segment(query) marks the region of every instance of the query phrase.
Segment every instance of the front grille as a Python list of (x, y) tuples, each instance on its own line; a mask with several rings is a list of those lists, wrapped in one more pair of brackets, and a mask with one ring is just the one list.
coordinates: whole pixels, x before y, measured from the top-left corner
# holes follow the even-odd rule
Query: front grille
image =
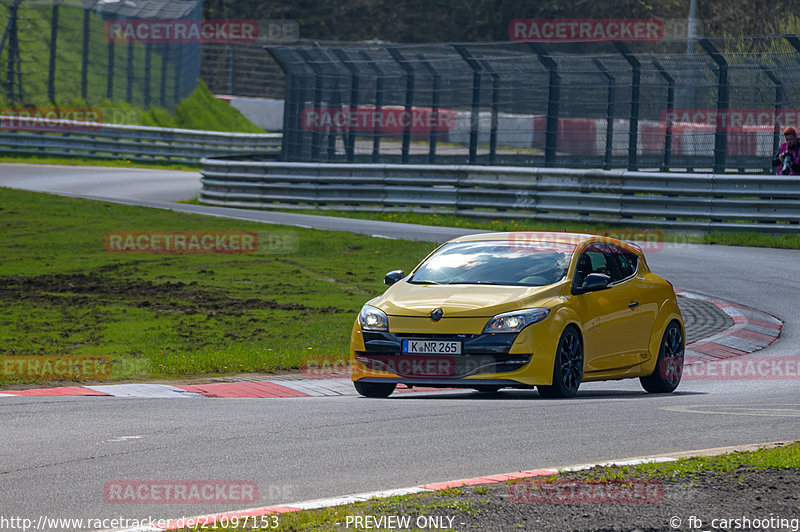
[[(363, 331), (365, 350), (355, 352), (356, 358), (375, 371), (388, 370), (403, 376), (409, 376), (442, 379), (462, 378), (469, 375), (513, 371), (528, 363), (530, 355), (508, 353), (516, 338), (517, 333), (479, 334), (424, 334), (373, 332)], [(425, 340), (449, 340), (462, 342), (462, 353), (457, 355), (412, 354), (402, 353), (402, 340), (411, 338)]]

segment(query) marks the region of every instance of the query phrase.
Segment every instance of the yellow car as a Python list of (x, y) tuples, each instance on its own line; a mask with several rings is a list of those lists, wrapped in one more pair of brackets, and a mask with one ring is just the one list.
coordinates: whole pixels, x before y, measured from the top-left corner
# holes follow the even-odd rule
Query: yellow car
[(468, 235), (450, 241), (437, 248), (408, 275), (399, 269), (385, 275), (386, 292), (363, 306), (352, 329), (350, 358), (352, 378), (359, 394), (369, 397), (388, 397), (400, 382), (408, 386), (469, 388), (491, 393), (503, 388), (536, 388), (543, 397), (572, 397), (582, 382), (638, 377), (645, 390), (654, 393), (672, 392), (679, 384), (683, 367), (685, 329), (672, 284), (649, 271), (642, 249), (631, 243), (607, 237), (570, 233), (511, 232)]

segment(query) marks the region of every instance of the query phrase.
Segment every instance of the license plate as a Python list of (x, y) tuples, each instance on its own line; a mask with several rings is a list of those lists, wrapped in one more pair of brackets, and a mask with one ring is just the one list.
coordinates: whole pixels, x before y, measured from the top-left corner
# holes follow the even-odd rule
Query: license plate
[(422, 340), (409, 339), (402, 342), (402, 352), (412, 354), (446, 354), (453, 355), (462, 353), (462, 342), (458, 341)]

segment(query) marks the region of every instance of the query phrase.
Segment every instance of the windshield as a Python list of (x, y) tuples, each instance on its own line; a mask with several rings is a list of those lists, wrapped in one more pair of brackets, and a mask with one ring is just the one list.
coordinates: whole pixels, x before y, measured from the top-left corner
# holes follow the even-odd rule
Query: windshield
[(419, 284), (429, 283), (442, 284), (492, 284), (526, 286), (542, 286), (560, 282), (566, 275), (570, 259), (575, 246), (567, 244), (544, 242), (530, 242), (481, 241), (477, 242), (457, 242), (446, 244), (419, 266), (408, 282)]

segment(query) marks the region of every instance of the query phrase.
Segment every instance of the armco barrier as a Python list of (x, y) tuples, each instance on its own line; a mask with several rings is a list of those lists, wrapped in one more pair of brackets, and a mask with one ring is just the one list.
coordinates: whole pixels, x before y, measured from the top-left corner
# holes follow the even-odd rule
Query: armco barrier
[(133, 161), (166, 161), (182, 163), (197, 163), (203, 157), (255, 154), (266, 155), (280, 153), (282, 134), (263, 134), (235, 133), (84, 122), (55, 119), (26, 119), (24, 125), (20, 126), (18, 117), (0, 115), (0, 153), (26, 154), (54, 156), (127, 159)]
[(546, 221), (569, 221), (617, 223), (638, 227), (658, 227), (692, 230), (740, 230), (782, 233), (798, 231), (800, 220), (800, 178), (775, 176), (660, 173), (592, 170), (471, 166), (261, 162), (206, 158), (202, 162), (202, 186), (200, 201), (205, 204), (237, 207), (292, 208), (315, 206), (324, 209), (377, 211), (412, 211), (428, 213), (446, 213), (492, 218), (528, 218)]

